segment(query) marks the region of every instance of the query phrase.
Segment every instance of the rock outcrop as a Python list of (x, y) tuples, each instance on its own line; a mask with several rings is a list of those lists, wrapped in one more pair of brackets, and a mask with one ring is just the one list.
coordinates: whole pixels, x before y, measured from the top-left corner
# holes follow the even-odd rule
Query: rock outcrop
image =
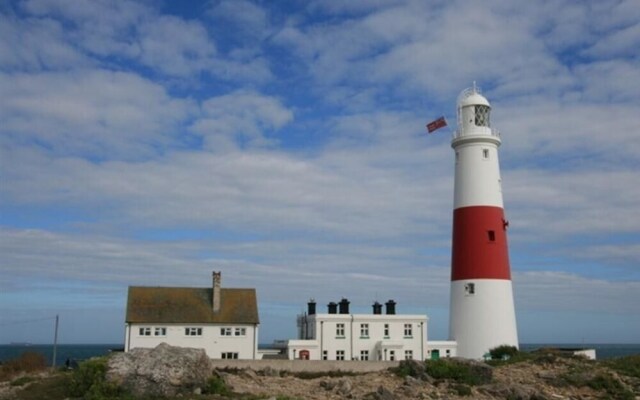
[(126, 389), (135, 395), (168, 396), (174, 396), (181, 393), (197, 391), (204, 386), (212, 371), (212, 365), (210, 360), (203, 349), (199, 349), (175, 347), (163, 343), (152, 349), (134, 349), (130, 352), (116, 354), (109, 359), (106, 379)]

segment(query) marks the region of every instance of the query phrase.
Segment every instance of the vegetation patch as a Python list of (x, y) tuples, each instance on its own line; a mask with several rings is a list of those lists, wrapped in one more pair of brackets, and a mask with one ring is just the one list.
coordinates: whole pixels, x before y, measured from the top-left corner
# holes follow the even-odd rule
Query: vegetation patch
[(330, 371), (314, 372), (310, 371), (290, 372), (284, 372), (286, 376), (292, 376), (301, 379), (309, 379), (326, 378), (330, 377), (335, 378), (349, 376), (356, 376), (361, 375), (361, 373), (339, 370), (332, 370)]
[(95, 358), (85, 361), (80, 364), (78, 369), (74, 370), (69, 385), (69, 395), (73, 397), (81, 397), (86, 400), (98, 400), (121, 399), (128, 398), (127, 394), (118, 386), (106, 381), (107, 361), (107, 357)]
[(0, 366), (0, 380), (8, 380), (17, 375), (23, 373), (29, 373), (43, 370), (47, 368), (47, 362), (44, 356), (38, 352), (26, 351), (16, 358), (8, 360), (4, 364)]
[(203, 391), (204, 394), (213, 394), (223, 396), (229, 396), (233, 393), (226, 384), (223, 378), (215, 375), (208, 379)]
[(10, 386), (23, 386), (28, 383), (32, 382), (36, 379), (34, 377), (28, 376), (22, 376), (22, 377), (15, 379), (14, 380), (10, 382)]
[(635, 399), (635, 395), (617, 378), (610, 373), (589, 371), (582, 371), (578, 369), (573, 370), (560, 376), (556, 384), (558, 386), (588, 387), (598, 391), (605, 392), (610, 399), (631, 400)]
[(459, 396), (470, 396), (472, 395), (472, 391), (470, 386), (463, 384), (456, 384), (452, 386), (452, 388), (453, 392)]
[(640, 355), (634, 355), (630, 356), (623, 357), (607, 360), (604, 364), (609, 367), (613, 369), (619, 373), (631, 377), (640, 378)]
[(472, 386), (485, 384), (490, 382), (492, 378), (492, 374), (491, 367), (480, 363), (475, 363), (451, 359), (440, 359), (438, 360), (429, 360), (425, 361), (425, 372), (430, 376), (436, 379), (451, 380), (455, 382)]

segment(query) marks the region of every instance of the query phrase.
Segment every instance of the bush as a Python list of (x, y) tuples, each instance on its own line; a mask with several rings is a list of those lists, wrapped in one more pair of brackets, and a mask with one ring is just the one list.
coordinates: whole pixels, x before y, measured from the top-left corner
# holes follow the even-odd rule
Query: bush
[(404, 360), (399, 363), (398, 367), (389, 369), (398, 376), (403, 377), (410, 376), (419, 379), (423, 379), (425, 375), (425, 363), (413, 360)]
[(203, 393), (208, 394), (215, 394), (225, 396), (229, 396), (231, 393), (224, 380), (224, 379), (218, 376), (213, 376), (209, 378), (204, 388), (203, 389)]
[(475, 363), (471, 361), (464, 361), (448, 359), (440, 359), (438, 360), (429, 360), (425, 361), (425, 372), (432, 377), (436, 379), (449, 379), (454, 381), (472, 386), (484, 384), (490, 382), (492, 378), (492, 374), (491, 367), (480, 363)]
[(513, 357), (517, 355), (519, 351), (515, 346), (505, 345), (501, 345), (490, 350), (489, 352), (492, 360), (505, 360)]
[(107, 359), (105, 356), (100, 358), (95, 358), (82, 362), (77, 369), (73, 373), (69, 387), (69, 395), (76, 397), (82, 397), (86, 400), (99, 400), (116, 399), (125, 393), (116, 385), (106, 381)]

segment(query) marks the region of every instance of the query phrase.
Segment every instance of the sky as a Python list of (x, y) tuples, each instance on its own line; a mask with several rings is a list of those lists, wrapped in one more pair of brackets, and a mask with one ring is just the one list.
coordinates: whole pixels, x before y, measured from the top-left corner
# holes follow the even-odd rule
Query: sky
[[(640, 121), (640, 4), (637, 0), (451, 1), (370, 0), (200, 1), (11, 0), (0, 3), (0, 342), (52, 343), (55, 316), (60, 315), (59, 343), (122, 343), (128, 285), (209, 287), (212, 271), (222, 271), (222, 286), (256, 288), (259, 302), (261, 343), (296, 337), (295, 317), (313, 297), (322, 311), (328, 302), (349, 298), (353, 312), (370, 313), (373, 301), (396, 300), (398, 313), (428, 314), (430, 339), (448, 338), (448, 320), (454, 154), (449, 144), (455, 128), (457, 95), (475, 82), (492, 104), (492, 126), (501, 132), (500, 159), (519, 338), (522, 343), (636, 343), (640, 341)], [(424, 125), (444, 114), (450, 125), (428, 136)]]

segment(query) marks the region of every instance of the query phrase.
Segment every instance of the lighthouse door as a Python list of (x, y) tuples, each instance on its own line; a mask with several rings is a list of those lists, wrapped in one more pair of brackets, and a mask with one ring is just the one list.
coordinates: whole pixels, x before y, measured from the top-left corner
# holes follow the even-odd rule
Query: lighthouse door
[(299, 353), (299, 358), (303, 360), (309, 360), (310, 354), (311, 353), (307, 350), (301, 350)]
[(440, 353), (438, 349), (435, 349), (431, 351), (431, 359), (434, 360), (438, 360), (440, 357)]

